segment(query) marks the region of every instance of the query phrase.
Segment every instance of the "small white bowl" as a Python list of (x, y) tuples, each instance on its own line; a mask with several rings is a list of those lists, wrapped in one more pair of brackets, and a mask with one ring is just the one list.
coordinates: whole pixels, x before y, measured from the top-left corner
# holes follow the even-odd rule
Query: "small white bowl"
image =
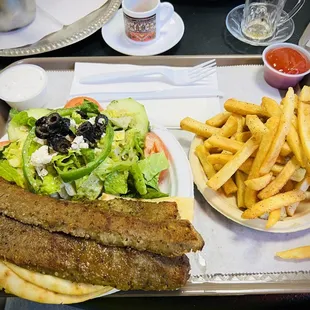
[(0, 98), (8, 103), (8, 105), (18, 110), (23, 110), (33, 108), (40, 108), (44, 106), (45, 102), (44, 98), (46, 93), (48, 78), (45, 70), (38, 66), (30, 64), (21, 64), (19, 65), (11, 66), (0, 73)]
[(266, 55), (269, 51), (280, 48), (284, 47), (291, 48), (301, 53), (307, 59), (310, 65), (310, 55), (308, 51), (301, 47), (297, 45), (289, 43), (276, 43), (267, 47), (263, 52), (262, 56), (264, 64), (264, 77), (266, 82), (271, 86), (280, 89), (288, 89), (289, 87), (293, 87), (297, 85), (303, 78), (305, 76), (310, 73), (310, 66), (307, 72), (300, 74), (289, 74), (281, 72), (277, 70), (270, 66), (266, 59)]

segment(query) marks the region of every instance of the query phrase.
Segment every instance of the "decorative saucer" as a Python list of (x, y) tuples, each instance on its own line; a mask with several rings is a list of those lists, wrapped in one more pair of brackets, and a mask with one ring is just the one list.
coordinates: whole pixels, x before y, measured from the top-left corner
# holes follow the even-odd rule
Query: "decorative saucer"
[(175, 11), (172, 17), (167, 23), (161, 30), (159, 38), (155, 41), (149, 44), (145, 45), (140, 45), (130, 42), (126, 37), (124, 30), (123, 12), (121, 8), (112, 19), (106, 24), (102, 28), (102, 36), (105, 41), (110, 47), (119, 52), (127, 55), (138, 56), (150, 56), (160, 54), (170, 49), (174, 46), (180, 41), (183, 36), (184, 32), (184, 25), (183, 21), (179, 15)]
[[(236, 7), (229, 12), (226, 18), (226, 26), (228, 30), (234, 37), (243, 42), (255, 46), (267, 46), (274, 43), (279, 43), (287, 41), (291, 37), (295, 30), (295, 26), (294, 22), (292, 18), (286, 22), (278, 26), (277, 30), (273, 37), (267, 39), (262, 41), (252, 40), (244, 35), (241, 29), (241, 23), (243, 16), (244, 3)], [(285, 18), (287, 15), (286, 11), (282, 11), (281, 17)]]

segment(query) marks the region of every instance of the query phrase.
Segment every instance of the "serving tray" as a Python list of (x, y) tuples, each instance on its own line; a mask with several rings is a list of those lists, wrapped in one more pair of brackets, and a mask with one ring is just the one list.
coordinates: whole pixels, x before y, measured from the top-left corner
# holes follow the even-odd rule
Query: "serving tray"
[[(110, 295), (104, 298), (148, 296), (191, 296), (214, 295), (233, 295), (256, 294), (295, 293), (310, 293), (310, 271), (300, 271), (298, 272), (281, 272), (259, 273), (250, 273), (242, 274), (238, 273), (230, 274), (203, 274), (200, 276), (191, 277), (186, 286), (177, 291), (169, 292), (144, 292), (138, 291), (124, 292), (120, 292)], [(261, 65), (262, 61), (261, 56), (252, 55), (240, 56), (224, 56), (210, 55), (208, 56), (192, 56), (138, 57), (88, 57), (50, 58), (34, 58), (21, 60), (12, 64), (13, 65), (24, 63), (36, 64), (48, 71), (60, 72), (67, 71), (71, 78), (75, 62), (116, 63), (118, 64), (123, 63), (141, 65), (158, 65), (181, 66), (192, 66), (211, 59), (216, 59), (218, 66), (251, 65)], [(201, 197), (197, 190), (195, 196), (197, 204), (201, 203)], [(308, 81), (302, 82), (308, 84)]]
[(112, 18), (119, 8), (122, 0), (108, 0), (103, 6), (72, 24), (64, 27), (60, 30), (46, 36), (37, 42), (26, 46), (16, 48), (4, 49), (0, 49), (0, 56), (17, 57), (33, 55), (48, 52), (68, 46), (86, 38), (98, 30), (107, 22)]

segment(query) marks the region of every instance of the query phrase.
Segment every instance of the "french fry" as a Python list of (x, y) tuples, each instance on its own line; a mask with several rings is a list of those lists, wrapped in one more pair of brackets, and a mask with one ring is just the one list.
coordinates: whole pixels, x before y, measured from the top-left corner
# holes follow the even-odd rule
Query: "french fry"
[(214, 164), (213, 166), (216, 171), (220, 171), (218, 170), (222, 169), (223, 165), (219, 164)]
[(297, 131), (293, 124), (292, 125), (287, 136), (287, 141), (289, 146), (296, 158), (299, 163), (302, 167), (305, 167), (306, 164), (305, 161), (302, 151), (302, 145)]
[(261, 140), (261, 138), (268, 130), (266, 126), (263, 123), (258, 117), (257, 115), (247, 115), (246, 118), (246, 124), (252, 134), (253, 135), (257, 135)]
[(226, 196), (229, 196), (237, 192), (238, 189), (236, 184), (235, 183), (232, 178), (229, 178), (227, 182), (224, 183), (222, 187)]
[(291, 160), (287, 162), (287, 163), (282, 170), (271, 183), (268, 184), (258, 195), (259, 199), (263, 200), (264, 199), (268, 198), (280, 192), (280, 191), (290, 178), (296, 170), (300, 167), (295, 158), (292, 158)]
[(235, 117), (236, 119), (238, 124), (237, 131), (235, 132), (239, 133), (243, 132), (243, 131), (245, 124), (245, 118), (242, 116), (238, 114), (232, 114), (234, 118)]
[(310, 104), (310, 86), (304, 86), (301, 91), (299, 100), (300, 100), (307, 104)]
[(245, 143), (247, 141), (251, 138), (252, 134), (250, 131), (246, 131), (244, 132), (238, 133), (238, 131), (235, 135), (235, 140), (241, 142)]
[(217, 147), (221, 149), (229, 151), (233, 153), (235, 153), (242, 147), (244, 143), (236, 141), (236, 140), (229, 139), (225, 137), (222, 137), (218, 135), (213, 135), (207, 140), (213, 147)]
[(306, 196), (304, 192), (300, 190), (293, 190), (285, 193), (281, 193), (276, 195), (260, 201), (254, 205), (249, 209), (243, 212), (242, 217), (244, 219), (254, 219), (262, 215), (267, 212), (269, 213), (273, 211), (293, 204), (300, 201), (305, 200)]
[(227, 111), (220, 113), (211, 118), (206, 121), (206, 124), (215, 127), (220, 127), (224, 125), (230, 116), (232, 114), (229, 112), (225, 112)]
[(246, 187), (245, 185), (246, 175), (242, 172), (238, 170), (235, 175), (236, 182), (237, 188), (237, 205), (239, 208), (243, 208), (245, 207), (244, 196), (244, 192)]
[[(299, 182), (303, 180), (306, 174), (306, 169), (302, 168), (300, 168), (296, 170), (290, 178), (290, 180), (297, 182)], [(277, 175), (281, 172), (284, 167), (284, 166), (277, 164), (276, 164), (272, 167), (271, 171), (276, 175)]]
[(215, 190), (219, 189), (239, 168), (251, 155), (258, 147), (258, 141), (253, 137), (252, 137), (243, 145), (242, 149), (241, 149), (236, 153), (230, 161), (225, 164), (223, 168), (214, 175), (207, 183), (207, 185), (211, 188)]
[(276, 163), (283, 165), (285, 165), (286, 164), (288, 160), (284, 157), (280, 156), (278, 156), (277, 160), (276, 158)]
[(225, 109), (230, 112), (242, 115), (247, 115), (249, 114), (261, 116), (268, 116), (261, 106), (258, 105), (245, 102), (239, 101), (235, 99), (229, 99), (225, 102), (224, 107)]
[(290, 155), (292, 151), (291, 150), (287, 142), (285, 142), (282, 147), (280, 153), (280, 155), (285, 157), (286, 156)]
[(282, 113), (282, 110), (280, 106), (276, 101), (268, 97), (264, 97), (263, 96), (261, 105), (264, 110), (265, 110), (269, 117), (276, 116), (280, 117)]
[(249, 188), (256, 191), (259, 191), (264, 188), (271, 182), (273, 174), (271, 173), (269, 173), (265, 175), (257, 178), (249, 179), (245, 181), (245, 185)]
[(203, 137), (205, 137), (207, 138), (215, 134), (219, 133), (220, 129), (200, 122), (193, 119), (189, 117), (185, 117), (181, 122), (180, 125), (183, 130), (189, 131)]
[(248, 158), (239, 168), (239, 170), (243, 172), (248, 175), (250, 172), (251, 168), (253, 164), (253, 158)]
[[(301, 182), (297, 183), (295, 188), (304, 192), (306, 192), (308, 189), (310, 185), (310, 182), (309, 177), (305, 177)], [(286, 211), (288, 216), (293, 216), (297, 208), (298, 208), (299, 202), (297, 202), (291, 205), (286, 207)]]
[(268, 229), (272, 227), (280, 220), (281, 216), (281, 209), (277, 209), (275, 210), (270, 212), (267, 222), (265, 227), (267, 228), (265, 229)]
[(271, 117), (267, 122), (266, 124), (268, 131), (262, 138), (255, 158), (253, 164), (251, 171), (249, 175), (249, 179), (256, 178), (260, 176), (260, 168), (272, 143), (276, 133), (276, 128), (277, 128), (280, 121), (281, 120), (277, 117)]
[(310, 115), (310, 104), (308, 104), (301, 100), (299, 100), (298, 105), (298, 129), (300, 138), (302, 145), (303, 151), (305, 154), (308, 160), (310, 160), (310, 121), (309, 123)]
[(214, 165), (215, 164), (220, 164), (224, 165), (228, 162), (233, 158), (233, 155), (229, 154), (212, 154), (207, 157), (209, 162)]
[(291, 126), (292, 119), (294, 112), (294, 90), (290, 87), (284, 99), (283, 112), (283, 116), (281, 116), (280, 121), (275, 138), (272, 143), (264, 160), (260, 169), (260, 174), (265, 174), (269, 172), (274, 164), (275, 164), (276, 160), (280, 153), (282, 147), (284, 143)]
[(216, 172), (214, 168), (210, 162), (209, 162), (207, 157), (208, 157), (209, 154), (205, 148), (204, 145), (199, 145), (198, 147), (197, 145), (195, 152), (198, 158), (207, 177), (209, 180), (214, 174), (215, 176)]
[(301, 246), (303, 247), (299, 247), (284, 251), (276, 253), (276, 256), (283, 259), (290, 260), (294, 259), (298, 260), (303, 259), (310, 259), (310, 246)]
[[(232, 135), (236, 133), (238, 126), (238, 122), (236, 118), (230, 115), (227, 121), (223, 126), (224, 127), (220, 128), (217, 134), (219, 136), (227, 137), (227, 138), (232, 136)], [(208, 139), (204, 141), (204, 144), (207, 150), (209, 150), (213, 147), (212, 146), (208, 141)]]

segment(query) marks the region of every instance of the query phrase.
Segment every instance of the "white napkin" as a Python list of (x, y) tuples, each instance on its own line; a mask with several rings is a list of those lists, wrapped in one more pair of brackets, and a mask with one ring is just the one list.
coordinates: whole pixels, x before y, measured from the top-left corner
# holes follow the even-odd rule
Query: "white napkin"
[(90, 13), (96, 10), (107, 2), (107, 0), (90, 0), (86, 1), (82, 0), (36, 0), (37, 6), (37, 10), (35, 20), (29, 25), (20, 29), (8, 32), (0, 32), (0, 49), (16, 48), (35, 43), (46, 36), (60, 30), (65, 26), (73, 23), (84, 17)]
[(69, 25), (75, 22), (104, 5), (108, 0), (87, 0), (89, 1), (81, 0), (36, 0), (37, 6), (38, 6), (47, 13), (54, 18), (60, 23), (64, 25)]
[[(163, 89), (176, 88), (177, 86), (170, 85), (160, 81), (154, 81), (154, 79), (150, 79), (146, 82), (144, 77), (142, 82), (113, 83), (109, 84), (89, 85), (79, 83), (80, 78), (95, 74), (114, 72), (123, 72), (129, 70), (140, 70), (149, 66), (120, 65), (116, 64), (77, 63), (76, 62), (74, 77), (70, 93), (70, 98), (82, 94), (87, 94), (97, 100), (95, 93), (102, 92), (124, 92), (153, 91)], [(219, 99), (216, 97), (212, 98), (205, 98), (157, 100), (139, 100), (146, 108), (148, 115), (155, 121), (167, 127), (179, 127), (181, 119), (187, 116), (203, 121), (206, 117), (210, 117), (220, 111)], [(208, 83), (206, 87), (210, 87), (210, 89), (217, 89), (217, 75), (214, 74), (201, 83)], [(99, 102), (105, 107), (109, 102)]]

